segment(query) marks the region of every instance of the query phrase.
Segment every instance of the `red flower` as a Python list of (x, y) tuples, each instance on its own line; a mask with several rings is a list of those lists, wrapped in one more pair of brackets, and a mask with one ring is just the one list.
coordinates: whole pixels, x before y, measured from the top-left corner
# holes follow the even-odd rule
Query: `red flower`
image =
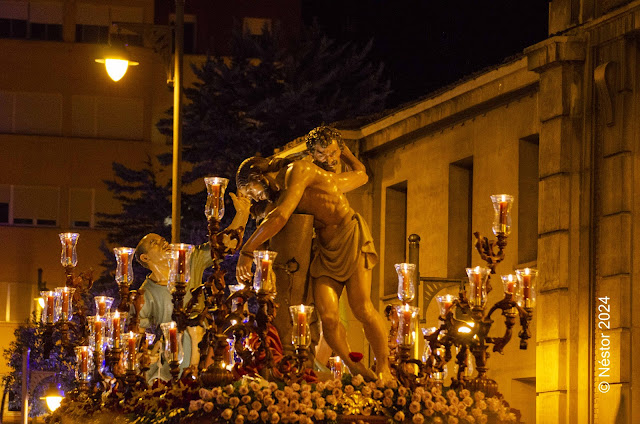
[(357, 363), (360, 362), (363, 358), (363, 354), (359, 352), (351, 352), (349, 353), (349, 357), (353, 362)]

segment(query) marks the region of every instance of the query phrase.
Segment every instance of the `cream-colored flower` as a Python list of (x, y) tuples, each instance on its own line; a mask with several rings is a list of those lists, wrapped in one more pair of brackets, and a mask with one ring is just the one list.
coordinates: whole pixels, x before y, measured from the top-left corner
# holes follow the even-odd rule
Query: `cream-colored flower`
[(393, 401), (391, 398), (387, 397), (385, 397), (382, 401), (383, 406), (387, 408), (389, 408), (393, 405)]
[(399, 396), (396, 401), (396, 404), (399, 406), (405, 406), (406, 404), (406, 398), (403, 396)]
[(216, 398), (216, 403), (219, 405), (223, 405), (227, 403), (227, 399), (226, 397), (222, 395), (218, 395)]
[(324, 408), (326, 403), (325, 399), (320, 397), (321, 398), (316, 399), (316, 405), (317, 407), (322, 409)]
[(338, 397), (342, 395), (342, 390), (339, 388), (335, 388), (332, 393), (335, 397)]
[(293, 392), (293, 388), (292, 390), (291, 386), (285, 386), (283, 390), (284, 390), (285, 394), (288, 396), (292, 394)]
[(259, 415), (258, 411), (254, 410), (250, 410), (248, 415), (247, 417), (249, 421), (256, 421), (259, 417)]
[(331, 404), (334, 405), (338, 404), (337, 403), (337, 398), (333, 394), (326, 396), (326, 401)]
[(424, 402), (425, 403), (425, 407), (428, 409), (433, 409), (434, 407), (434, 402), (431, 400), (426, 400), (428, 401)]
[(377, 388), (381, 389), (385, 387), (385, 381), (382, 379), (377, 379), (375, 383)]
[(465, 419), (468, 423), (473, 424), (476, 422), (475, 418), (471, 415), (467, 415), (465, 418)]
[(280, 421), (280, 417), (278, 413), (272, 413), (270, 416), (269, 420), (271, 424), (276, 424)]
[(276, 390), (274, 393), (275, 398), (279, 400), (285, 397), (285, 392), (281, 390)]
[(430, 391), (433, 396), (437, 396), (441, 394), (441, 389), (439, 387), (435, 386), (433, 387), (432, 387)]
[(256, 392), (260, 390), (261, 388), (261, 387), (257, 382), (253, 381), (249, 383), (249, 387), (252, 391)]
[(462, 419), (464, 419), (468, 415), (466, 410), (459, 410), (458, 413), (458, 417)]
[(417, 413), (421, 410), (421, 406), (419, 402), (412, 401), (409, 406), (409, 410), (412, 414), (416, 414)]
[(316, 391), (321, 392), (325, 389), (325, 383), (323, 382), (318, 382), (316, 385)]
[(310, 392), (312, 387), (311, 386), (310, 384), (302, 384), (301, 386), (301, 390), (304, 392)]
[(232, 415), (233, 415), (233, 411), (231, 409), (227, 408), (222, 412), (221, 416), (224, 420), (228, 420), (231, 419)]
[(398, 387), (398, 383), (396, 380), (392, 379), (386, 381), (386, 387), (393, 389), (397, 389)]
[(234, 393), (234, 389), (232, 385), (228, 384), (230, 385), (225, 386), (224, 390), (226, 394), (230, 395)]
[(364, 406), (362, 410), (362, 415), (369, 416), (373, 413), (372, 408), (369, 406)]
[(299, 415), (295, 413), (291, 413), (290, 415), (289, 413), (289, 419), (291, 423), (297, 423), (299, 420)]
[(297, 383), (293, 383), (291, 386), (292, 390), (298, 392), (296, 391), (300, 391), (300, 387), (301, 388), (299, 384)]
[(248, 408), (244, 405), (242, 405), (238, 407), (238, 412), (240, 415), (247, 416), (249, 412)]
[(383, 397), (384, 395), (385, 394), (381, 391), (377, 389), (373, 391), (373, 395), (372, 395), (374, 399), (379, 399)]
[(235, 420), (235, 424), (243, 424), (245, 420), (243, 415), (238, 415)]
[(234, 396), (234, 397), (229, 398), (229, 405), (233, 408), (237, 407), (239, 405), (240, 401), (240, 399), (239, 398)]
[(477, 418), (482, 415), (482, 412), (480, 408), (472, 408), (471, 413), (475, 418)]
[(460, 400), (457, 396), (449, 399), (450, 404), (455, 405), (457, 405), (460, 401)]
[(488, 409), (487, 408), (487, 403), (483, 400), (481, 400), (477, 402), (477, 406), (482, 410)]
[(482, 415), (477, 418), (477, 422), (480, 424), (486, 424), (488, 420), (488, 417), (486, 415)]
[(483, 400), (485, 397), (484, 393), (480, 391), (478, 391), (474, 393), (474, 398), (477, 400), (475, 401)]
[(212, 392), (204, 388), (201, 388), (199, 391), (199, 395), (202, 400), (206, 401), (210, 401), (213, 397), (213, 396)]
[(291, 400), (299, 400), (300, 398), (300, 394), (296, 392), (293, 392), (287, 397)]
[(297, 411), (299, 408), (299, 402), (296, 400), (291, 400), (289, 404), (290, 409), (293, 411)]
[(247, 386), (243, 385), (238, 388), (238, 393), (243, 396), (248, 394), (249, 392), (249, 388)]
[(252, 410), (259, 411), (262, 407), (263, 403), (257, 400), (251, 403)]
[(302, 391), (300, 394), (301, 398), (304, 399), (310, 399), (311, 397), (311, 393), (307, 391)]
[(249, 403), (252, 401), (251, 397), (248, 395), (243, 395), (241, 399), (242, 403), (248, 404)]
[(354, 387), (351, 385), (346, 385), (344, 388), (344, 393), (349, 396), (353, 394), (355, 391)]
[(458, 408), (454, 405), (450, 405), (448, 408), (448, 412), (450, 415), (457, 416), (458, 412)]
[(470, 391), (468, 389), (464, 389), (460, 391), (460, 397), (465, 398), (470, 396)]
[(260, 412), (260, 417), (263, 422), (265, 422), (267, 421), (269, 417), (269, 413), (268, 412), (263, 410), (264, 411)]
[(471, 407), (472, 406), (474, 402), (472, 398), (470, 397), (465, 397), (462, 401), (462, 403), (466, 405), (467, 407)]
[(272, 395), (274, 391), (273, 391), (269, 388), (263, 388), (261, 392), (263, 396), (270, 396)]
[(364, 378), (361, 376), (363, 375), (358, 374), (352, 378), (351, 384), (354, 386), (359, 386), (364, 383)]
[(265, 397), (262, 402), (267, 407), (272, 405), (276, 402), (275, 401), (272, 397), (268, 396), (270, 397)]
[(214, 388), (211, 391), (213, 397), (216, 397), (222, 394), (222, 389), (218, 387)]
[(255, 392), (254, 395), (257, 400), (262, 401), (264, 399), (264, 395), (263, 392), (259, 391), (260, 392)]
[(435, 411), (433, 409), (429, 408), (422, 410), (423, 415), (427, 416), (429, 417), (433, 415)]
[(194, 400), (190, 401), (189, 408), (189, 412), (194, 412), (199, 410), (202, 409), (203, 405), (204, 405), (204, 401), (200, 400)]
[(405, 417), (403, 412), (402, 411), (398, 411), (394, 416), (394, 421), (402, 423), (404, 421)]
[(307, 408), (304, 412), (304, 413), (307, 417), (312, 418), (315, 414), (315, 410), (312, 408)]
[(372, 389), (370, 387), (366, 386), (365, 386), (360, 389), (360, 390), (363, 396), (368, 397), (370, 397), (372, 393)]
[(425, 392), (424, 388), (420, 386), (414, 390), (414, 394), (419, 395), (417, 396), (422, 396)]
[(434, 417), (433, 422), (435, 424), (443, 424), (443, 422), (441, 418), (439, 417)]
[(398, 394), (401, 396), (405, 396), (407, 393), (407, 388), (403, 386), (400, 386), (398, 389)]
[(314, 414), (314, 418), (318, 421), (322, 421), (325, 419), (325, 415), (323, 411), (320, 409), (316, 409)]
[(211, 402), (205, 402), (203, 406), (203, 410), (207, 413), (211, 413), (214, 408), (214, 404)]
[(315, 392), (311, 392), (311, 399), (315, 400), (316, 399), (321, 398), (321, 393), (317, 391), (313, 391)]
[(388, 389), (384, 390), (384, 396), (388, 398), (393, 398), (394, 394), (394, 393), (392, 389)]
[(447, 422), (447, 424), (458, 424), (459, 421), (458, 418), (451, 416), (449, 416)]
[(267, 412), (270, 414), (273, 414), (279, 412), (279, 409), (277, 405), (272, 405), (267, 408)]
[(272, 391), (275, 391), (277, 388), (277, 384), (273, 382), (271, 382), (268, 384), (268, 388)]
[(333, 421), (337, 419), (337, 413), (333, 410), (330, 409), (325, 412), (326, 419)]
[(413, 424), (423, 424), (425, 420), (424, 416), (420, 413), (416, 413), (413, 417), (412, 420)]
[(281, 399), (280, 399), (278, 403), (279, 406), (287, 406), (289, 403), (289, 399), (285, 397)]

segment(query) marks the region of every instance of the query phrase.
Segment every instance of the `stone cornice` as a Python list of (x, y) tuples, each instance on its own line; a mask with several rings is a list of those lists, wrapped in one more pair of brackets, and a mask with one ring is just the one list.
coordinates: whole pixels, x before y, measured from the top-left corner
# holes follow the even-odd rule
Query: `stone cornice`
[(585, 43), (583, 38), (579, 36), (570, 36), (564, 35), (550, 38), (527, 48), (524, 51), (528, 58), (528, 69), (538, 73), (551, 66), (556, 65), (562, 62), (581, 62), (585, 60)]

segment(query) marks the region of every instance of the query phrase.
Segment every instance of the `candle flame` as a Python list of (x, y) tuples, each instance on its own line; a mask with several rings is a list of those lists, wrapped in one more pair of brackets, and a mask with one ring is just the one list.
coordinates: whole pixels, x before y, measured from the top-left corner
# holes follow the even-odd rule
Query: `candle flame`
[(238, 324), (237, 323), (237, 320), (231, 320), (231, 324), (234, 325)]
[(481, 274), (482, 270), (483, 269), (479, 266), (477, 266), (476, 268), (475, 266), (474, 273), (477, 274)]
[(530, 275), (531, 271), (530, 268), (525, 268), (524, 273), (526, 275)]
[(410, 309), (408, 308), (410, 308), (409, 304), (405, 304), (405, 311), (409, 311)]
[(306, 305), (302, 304), (300, 306), (300, 312), (303, 313), (305, 312), (305, 306)]
[(119, 318), (120, 316), (119, 312), (120, 311), (116, 310), (113, 315), (114, 318)]

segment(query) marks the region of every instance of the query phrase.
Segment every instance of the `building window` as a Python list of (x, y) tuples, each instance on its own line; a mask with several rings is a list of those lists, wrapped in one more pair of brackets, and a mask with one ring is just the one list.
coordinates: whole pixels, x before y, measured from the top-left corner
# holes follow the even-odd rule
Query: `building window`
[[(196, 54), (197, 44), (196, 15), (190, 14), (185, 14), (183, 20), (183, 54)], [(169, 19), (170, 24), (175, 27), (175, 14), (170, 14)], [(175, 39), (175, 31), (173, 31), (172, 34), (173, 39)]]
[(7, 38), (21, 38), (54, 41), (62, 41), (63, 10), (63, 4), (54, 2), (0, 1), (0, 37)]
[(103, 44), (107, 44), (109, 40), (109, 27), (105, 26), (78, 24), (76, 26), (76, 42), (84, 43)]
[(539, 175), (538, 165), (539, 151), (539, 135), (536, 135), (519, 140), (518, 195), (518, 263), (523, 264), (536, 261), (537, 257), (538, 231), (538, 209)]
[(243, 17), (243, 33), (246, 35), (260, 37), (266, 33), (270, 33), (272, 30), (272, 20), (265, 18)]
[(464, 278), (466, 274), (466, 268), (471, 266), (471, 259), (472, 245), (471, 241), (472, 231), (472, 203), (473, 181), (473, 158), (469, 157), (450, 164), (449, 169), (448, 227), (448, 241), (447, 272), (448, 278)]
[(0, 218), (4, 218), (6, 214), (6, 220), (0, 219), (0, 223), (11, 225), (40, 226), (53, 227), (58, 226), (59, 204), (59, 199), (60, 191), (59, 187), (50, 187), (3, 185), (0, 188), (0, 211), (6, 210), (6, 213), (0, 213)]
[(405, 263), (406, 254), (407, 236), (406, 232), (407, 220), (407, 180), (386, 188), (385, 224), (384, 267), (384, 297), (389, 296), (397, 293), (397, 282), (398, 280), (394, 265), (398, 263)]
[(94, 228), (94, 189), (89, 189), (71, 188), (69, 191), (69, 208), (70, 226), (73, 228)]

